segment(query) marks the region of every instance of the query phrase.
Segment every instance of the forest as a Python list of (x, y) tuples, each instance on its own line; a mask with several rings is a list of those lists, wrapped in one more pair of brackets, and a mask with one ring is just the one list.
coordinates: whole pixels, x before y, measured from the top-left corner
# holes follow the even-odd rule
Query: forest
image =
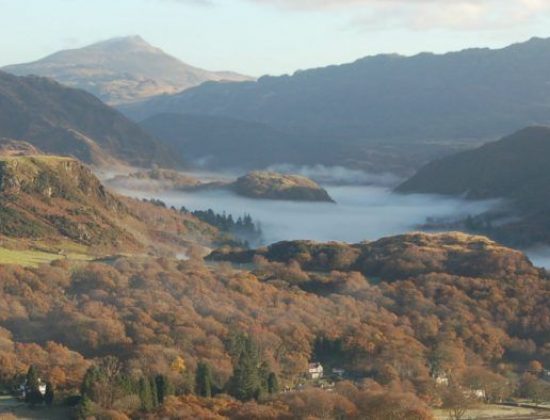
[[(188, 418), (281, 419), (304, 418), (432, 419), (431, 407), (463, 407), (471, 393), (482, 393), (484, 402), (498, 402), (513, 398), (545, 399), (550, 393), (544, 367), (550, 365), (550, 310), (548, 273), (534, 267), (520, 252), (505, 248), (484, 238), (459, 234), (412, 234), (356, 245), (286, 242), (253, 251), (220, 250), (214, 263), (193, 254), (190, 259), (120, 257), (109, 263), (56, 261), (36, 268), (0, 266), (0, 387), (13, 390), (38, 375), (49, 387), (53, 404), (72, 404), (76, 418)], [(308, 364), (320, 362), (328, 373), (323, 383), (307, 380)], [(329, 376), (338, 369), (346, 373), (340, 379)], [(242, 262), (218, 261), (240, 257)]]

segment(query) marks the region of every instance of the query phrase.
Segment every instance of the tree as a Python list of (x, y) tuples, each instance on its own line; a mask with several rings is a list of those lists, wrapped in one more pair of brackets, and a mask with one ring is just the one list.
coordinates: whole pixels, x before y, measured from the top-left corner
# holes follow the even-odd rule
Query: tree
[(26, 377), (26, 390), (25, 399), (28, 403), (32, 405), (41, 404), (43, 401), (43, 396), (40, 390), (40, 381), (37, 370), (34, 365), (31, 365), (28, 370)]
[(86, 419), (92, 416), (94, 411), (93, 403), (91, 399), (86, 396), (83, 396), (78, 407), (76, 417), (79, 419)]
[(157, 396), (157, 400), (159, 404), (163, 404), (166, 397), (173, 394), (174, 392), (172, 385), (169, 380), (165, 375), (160, 375), (160, 374), (156, 376), (155, 381), (156, 392)]
[(154, 407), (153, 395), (149, 379), (145, 377), (141, 377), (139, 381), (139, 389), (138, 391), (141, 403), (141, 407), (143, 411), (151, 411)]
[(529, 371), (533, 373), (539, 373), (543, 372), (544, 368), (542, 364), (538, 361), (536, 360), (532, 360), (529, 364)]
[(44, 397), (44, 402), (45, 400), (46, 405), (50, 406), (53, 404), (54, 400), (54, 388), (52, 383), (51, 382), (47, 382), (46, 385), (46, 389)]
[(442, 395), (443, 407), (448, 411), (448, 415), (451, 420), (462, 420), (471, 406), (473, 402), (471, 397), (455, 383), (451, 383), (445, 390)]
[(237, 363), (234, 367), (233, 374), (229, 383), (229, 393), (241, 401), (247, 401), (253, 399), (257, 399), (261, 393), (261, 381), (258, 350), (253, 340), (247, 337), (244, 343), (243, 349)]
[(212, 397), (212, 386), (213, 384), (211, 368), (209, 364), (204, 362), (199, 362), (196, 373), (195, 386), (197, 395), (208, 398)]
[(279, 387), (277, 375), (273, 372), (270, 372), (268, 378), (267, 385), (267, 389), (269, 394), (275, 394), (279, 392)]

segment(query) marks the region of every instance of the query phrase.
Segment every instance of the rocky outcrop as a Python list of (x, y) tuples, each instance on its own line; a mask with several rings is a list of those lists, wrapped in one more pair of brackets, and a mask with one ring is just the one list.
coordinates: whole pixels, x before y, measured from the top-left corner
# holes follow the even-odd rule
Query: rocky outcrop
[(335, 202), (327, 192), (315, 182), (310, 179), (303, 176), (282, 174), (274, 172), (265, 172), (255, 171), (237, 179), (232, 185), (232, 190), (238, 194), (247, 197), (261, 199), (304, 201)]

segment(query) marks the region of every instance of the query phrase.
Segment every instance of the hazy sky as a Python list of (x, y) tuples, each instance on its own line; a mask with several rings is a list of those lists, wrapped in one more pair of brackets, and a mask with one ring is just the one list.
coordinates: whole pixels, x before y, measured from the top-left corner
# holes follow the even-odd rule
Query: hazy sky
[(385, 52), (411, 54), (423, 51), (442, 52), (476, 46), (500, 47), (535, 36), (550, 37), (550, 0), (0, 0), (0, 65), (31, 61), (60, 49), (77, 47), (115, 36), (139, 34), (153, 44), (191, 64), (213, 70), (233, 70), (253, 75), (286, 73), (300, 69), (352, 61), (363, 56)]

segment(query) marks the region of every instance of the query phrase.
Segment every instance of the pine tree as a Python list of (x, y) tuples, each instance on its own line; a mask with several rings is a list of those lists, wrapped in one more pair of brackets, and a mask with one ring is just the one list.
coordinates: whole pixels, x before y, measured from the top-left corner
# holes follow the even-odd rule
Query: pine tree
[(158, 404), (163, 404), (166, 397), (173, 394), (174, 392), (173, 388), (168, 378), (164, 375), (158, 374), (155, 379), (155, 384), (157, 396)]
[(196, 373), (195, 384), (196, 394), (202, 397), (209, 398), (212, 396), (212, 386), (213, 384), (211, 366), (207, 363), (199, 362)]
[(45, 400), (46, 405), (50, 406), (53, 404), (54, 400), (54, 390), (53, 385), (51, 382), (47, 382), (46, 385), (46, 389), (44, 397), (44, 402)]
[(157, 407), (159, 404), (158, 398), (158, 394), (155, 380), (154, 378), (150, 378), (149, 381), (151, 392), (151, 399), (152, 405), (153, 407)]
[(260, 387), (261, 395), (267, 394), (268, 392), (268, 381), (270, 373), (270, 369), (268, 364), (265, 361), (260, 364), (258, 375), (259, 373), (260, 381)]
[(237, 362), (234, 367), (233, 375), (229, 382), (228, 387), (229, 393), (239, 400), (246, 401), (253, 399), (257, 399), (261, 394), (262, 388), (262, 383), (260, 374), (259, 353), (256, 345), (253, 340), (245, 336), (241, 353)]
[(150, 384), (149, 378), (142, 377), (139, 381), (139, 395), (141, 403), (141, 408), (145, 411), (149, 411), (153, 409), (154, 405), (153, 400), (153, 396)]
[(268, 393), (271, 394), (275, 394), (279, 392), (279, 387), (277, 375), (273, 372), (270, 372), (267, 383), (268, 387)]

